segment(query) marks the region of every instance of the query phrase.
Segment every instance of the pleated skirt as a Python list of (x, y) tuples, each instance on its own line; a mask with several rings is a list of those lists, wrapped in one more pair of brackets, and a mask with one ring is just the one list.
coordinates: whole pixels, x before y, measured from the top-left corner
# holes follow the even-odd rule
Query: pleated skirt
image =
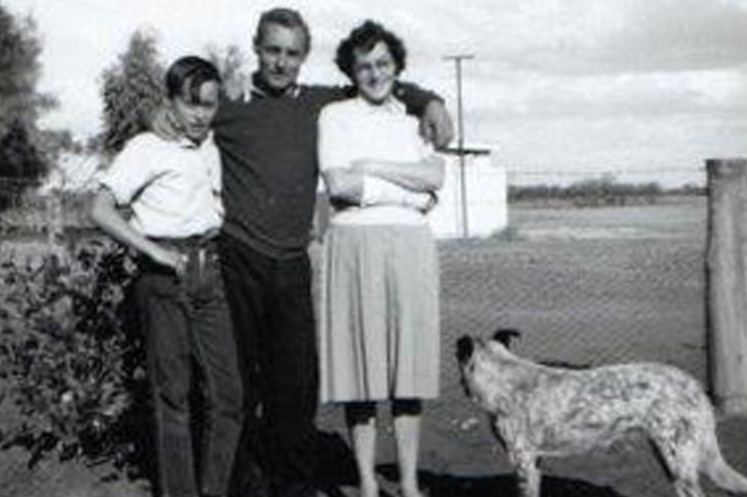
[(377, 226), (332, 224), (325, 237), (322, 255), (318, 330), (320, 361), (320, 401), (335, 402), (415, 398), (424, 399), (437, 397), (439, 390), (440, 337), (439, 326), (439, 280), (438, 257), (434, 240), (428, 226), (375, 225)]

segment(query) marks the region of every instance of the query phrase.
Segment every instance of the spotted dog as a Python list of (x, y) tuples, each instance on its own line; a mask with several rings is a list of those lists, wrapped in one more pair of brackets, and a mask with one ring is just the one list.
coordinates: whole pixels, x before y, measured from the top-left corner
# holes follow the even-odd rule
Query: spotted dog
[(489, 413), (493, 427), (518, 475), (521, 490), (525, 497), (538, 497), (540, 476), (536, 459), (545, 456), (563, 456), (582, 453), (594, 447), (606, 446), (634, 431), (641, 431), (650, 439), (675, 487), (678, 497), (700, 497), (704, 495), (699, 484), (699, 473), (704, 472), (719, 487), (732, 493), (747, 493), (747, 479), (724, 462), (715, 433), (715, 416), (710, 403), (697, 381), (680, 370), (663, 364), (639, 363), (576, 370), (544, 366), (516, 356), (508, 350), (510, 339), (520, 335), (516, 330), (499, 330), (490, 341), (464, 336), (457, 341), (457, 353), (464, 386), (468, 395)]

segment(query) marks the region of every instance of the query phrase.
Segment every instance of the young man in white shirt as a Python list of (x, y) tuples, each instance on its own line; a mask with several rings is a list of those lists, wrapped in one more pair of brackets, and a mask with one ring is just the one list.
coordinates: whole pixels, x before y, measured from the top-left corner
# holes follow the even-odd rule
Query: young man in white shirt
[[(193, 497), (222, 496), (226, 494), (242, 420), (242, 392), (234, 336), (220, 272), (217, 237), (223, 222), (220, 157), (209, 129), (219, 103), (221, 80), (216, 67), (201, 58), (190, 56), (177, 60), (166, 73), (166, 87), (169, 106), (169, 121), (174, 128), (176, 139), (169, 140), (150, 132), (139, 134), (130, 140), (101, 178), (101, 188), (94, 200), (91, 213), (93, 221), (112, 237), (138, 251), (140, 255), (140, 274), (135, 287), (136, 299), (146, 340), (149, 376), (152, 390), (158, 486), (163, 496)], [(195, 475), (189, 399), (193, 375), (193, 360), (201, 370), (204, 404), (204, 426), (198, 449), (199, 464)], [(133, 216), (127, 221), (116, 209), (121, 205), (130, 206)]]

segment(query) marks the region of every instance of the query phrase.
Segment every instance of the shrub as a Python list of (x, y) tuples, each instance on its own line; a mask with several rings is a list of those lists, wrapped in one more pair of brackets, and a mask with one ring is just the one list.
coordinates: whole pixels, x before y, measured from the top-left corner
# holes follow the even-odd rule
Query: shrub
[(663, 188), (656, 182), (644, 183), (626, 183), (617, 181), (613, 176), (605, 175), (600, 178), (578, 181), (567, 186), (547, 185), (521, 186), (510, 186), (509, 191), (509, 201), (532, 201), (552, 199), (571, 202), (574, 206), (585, 207), (618, 206), (643, 202), (649, 204), (656, 203), (658, 198), (668, 193), (676, 193), (676, 190), (667, 190)]
[(0, 437), (3, 447), (22, 446), (30, 452), (29, 465), (34, 466), (42, 457), (56, 452), (63, 459), (81, 457), (91, 461), (111, 460), (120, 468), (137, 455), (143, 429), (143, 403), (135, 400), (145, 391), (143, 348), (126, 301), (134, 270), (134, 263), (124, 250), (108, 242), (93, 240), (80, 244), (70, 256), (50, 255), (37, 262), (18, 263), (14, 260), (5, 260), (0, 265), (0, 280), (3, 286), (0, 296), (0, 400), (4, 409), (11, 413), (0, 420)]

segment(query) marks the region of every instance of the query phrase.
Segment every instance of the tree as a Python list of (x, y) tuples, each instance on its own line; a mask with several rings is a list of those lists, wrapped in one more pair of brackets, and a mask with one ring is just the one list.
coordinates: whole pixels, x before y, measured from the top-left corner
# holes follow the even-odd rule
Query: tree
[(245, 57), (242, 51), (238, 46), (232, 44), (222, 50), (214, 46), (207, 47), (207, 57), (218, 69), (222, 79), (224, 90), (229, 96), (234, 97), (240, 94), (243, 90), (249, 76), (243, 70)]
[(46, 170), (43, 157), (40, 153), (37, 141), (39, 133), (37, 121), (41, 114), (55, 105), (55, 99), (48, 94), (40, 93), (36, 89), (41, 69), (39, 59), (41, 44), (37, 36), (35, 24), (31, 18), (16, 19), (0, 3), (0, 177), (23, 178), (38, 179)]
[(19, 119), (12, 122), (6, 132), (0, 140), (0, 177), (4, 178), (38, 180), (46, 170), (46, 165), (37, 148), (32, 141), (28, 130)]
[(153, 113), (163, 102), (163, 79), (165, 70), (158, 57), (155, 37), (142, 31), (136, 31), (131, 37), (126, 51), (119, 56), (118, 62), (104, 71), (103, 76), (102, 94), (104, 102), (103, 120), (104, 124), (102, 143), (104, 152), (115, 153), (121, 150), (126, 142), (136, 134), (148, 128)]

